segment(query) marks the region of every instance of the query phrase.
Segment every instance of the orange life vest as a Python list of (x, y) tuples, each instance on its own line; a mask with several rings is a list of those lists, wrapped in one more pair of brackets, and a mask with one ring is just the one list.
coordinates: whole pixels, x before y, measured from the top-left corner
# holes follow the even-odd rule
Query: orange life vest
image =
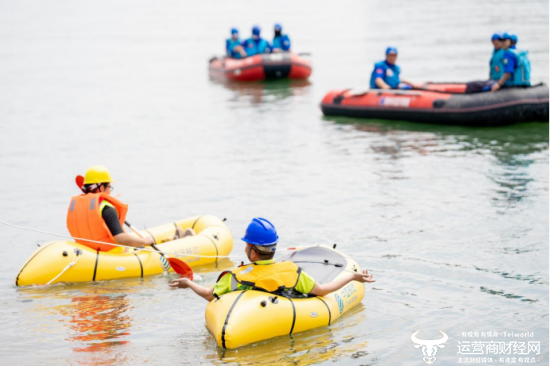
[[(96, 194), (90, 193), (72, 197), (68, 210), (67, 221), (67, 227), (72, 237), (111, 243), (116, 243), (111, 233), (102, 217), (103, 201), (106, 201), (115, 208), (118, 214), (121, 226), (123, 229), (128, 206), (120, 201), (105, 193), (100, 193)], [(76, 242), (94, 249), (101, 251), (108, 251), (118, 247), (107, 244), (103, 244), (76, 239)]]

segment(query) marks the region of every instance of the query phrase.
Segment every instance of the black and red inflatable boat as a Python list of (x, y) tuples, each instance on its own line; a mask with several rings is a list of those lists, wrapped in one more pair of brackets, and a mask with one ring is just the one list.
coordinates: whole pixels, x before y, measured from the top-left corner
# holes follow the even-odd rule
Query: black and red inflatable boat
[(302, 56), (291, 53), (275, 53), (269, 54), (256, 55), (242, 59), (222, 58), (214, 58), (209, 61), (209, 74), (212, 78), (219, 79), (239, 81), (254, 81), (276, 79), (307, 79), (311, 74), (312, 70), (310, 61)]
[(326, 116), (344, 116), (374, 119), (398, 120), (442, 124), (451, 124), (477, 126), (494, 126), (533, 121), (549, 122), (549, 87), (544, 84), (526, 88), (516, 88), (502, 89), (496, 92), (487, 92), (471, 94), (465, 94), (466, 84), (442, 84), (432, 83), (424, 85), (422, 89), (414, 90), (387, 90), (373, 89), (360, 91), (348, 90), (334, 90), (325, 95), (321, 104), (321, 109)]

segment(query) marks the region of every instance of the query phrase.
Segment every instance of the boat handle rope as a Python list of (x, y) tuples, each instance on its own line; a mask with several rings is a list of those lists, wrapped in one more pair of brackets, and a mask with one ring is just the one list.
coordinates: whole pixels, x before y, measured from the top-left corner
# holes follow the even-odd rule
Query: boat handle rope
[(82, 252), (80, 249), (75, 249), (74, 252), (72, 261), (56, 276), (53, 279), (46, 283), (46, 285), (48, 285), (52, 283), (69, 269), (77, 263), (81, 256)]
[[(30, 228), (20, 226), (9, 223), (0, 220), (0, 224), (22, 230), (30, 231), (45, 234), (62, 238), (74, 240), (73, 239), (85, 241), (93, 243), (105, 244), (120, 247), (132, 249), (139, 251), (145, 251), (153, 253), (159, 253), (155, 250), (153, 250), (146, 248), (139, 248), (118, 244), (87, 239), (68, 236), (46, 231)], [(206, 255), (190, 254), (175, 252), (171, 252), (163, 251), (164, 254), (172, 255), (178, 257), (186, 257), (209, 258), (216, 258), (241, 259), (246, 257), (244, 256), (232, 256)], [(291, 251), (296, 250), (296, 248), (282, 248), (278, 251)]]

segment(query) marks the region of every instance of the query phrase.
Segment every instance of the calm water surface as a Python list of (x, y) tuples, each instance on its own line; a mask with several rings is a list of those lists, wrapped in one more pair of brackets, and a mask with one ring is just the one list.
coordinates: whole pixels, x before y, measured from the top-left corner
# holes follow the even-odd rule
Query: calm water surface
[[(235, 237), (239, 239), (252, 216), (266, 216), (278, 226), (282, 246), (336, 243), (374, 273), (379, 282), (369, 284), (362, 304), (331, 326), (230, 351), (220, 350), (204, 326), (205, 302), (188, 291), (168, 289), (169, 276), (94, 283), (15, 288), (16, 271), (35, 248), (53, 238), (0, 226), (0, 244), (4, 259), (0, 265), (0, 353), (3, 364), (79, 365), (148, 364), (337, 364), (422, 365), (421, 351), (412, 347), (410, 334), (421, 329), (423, 338), (438, 337), (438, 329), (450, 335), (447, 347), (439, 351), (436, 365), (457, 364), (457, 345), (464, 332), (534, 332), (532, 340), (542, 342), (537, 364), (548, 364), (548, 124), (533, 124), (487, 129), (436, 126), (395, 122), (323, 118), (317, 104), (330, 88), (367, 86), (373, 62), (380, 59), (387, 44), (399, 46), (403, 76), (414, 81), (472, 80), (486, 78), (490, 51), (489, 37), (495, 30), (516, 30), (522, 46), (530, 51), (534, 82), (548, 82), (548, 1), (425, 1), (345, 2), (283, 1), (258, 4), (250, 2), (105, 1), (85, 2), (0, 1), (0, 127), (1, 221), (66, 234), (65, 215), (70, 196), (78, 193), (73, 178), (95, 163), (107, 165), (117, 181), (115, 193), (130, 204), (129, 220), (138, 227), (148, 227), (194, 215), (213, 214), (225, 218)], [(254, 22), (266, 29), (281, 21), (292, 37), (295, 51), (312, 53), (314, 72), (309, 82), (236, 85), (215, 83), (207, 78), (207, 59), (221, 51), (230, 26), (238, 25), (245, 36)], [(220, 269), (234, 264), (225, 260), (218, 268), (201, 268), (205, 286), (214, 284)], [(243, 253), (242, 243), (236, 239), (234, 255)]]

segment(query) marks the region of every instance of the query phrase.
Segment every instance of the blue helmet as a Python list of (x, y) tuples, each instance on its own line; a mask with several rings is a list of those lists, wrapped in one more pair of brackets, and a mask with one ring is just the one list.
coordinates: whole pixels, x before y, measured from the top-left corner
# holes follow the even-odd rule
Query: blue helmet
[(276, 23), (274, 26), (275, 31), (282, 31), (282, 25), (280, 23)]
[(259, 26), (254, 26), (252, 29), (252, 34), (258, 36), (260, 35), (260, 32), (261, 30)]
[(518, 37), (514, 34), (510, 32), (504, 32), (502, 35), (502, 39), (509, 39), (514, 42), (512, 43), (517, 43), (518, 41)]
[(239, 32), (237, 28), (231, 28), (231, 34), (238, 34)]
[(277, 244), (279, 238), (276, 230), (274, 226), (267, 220), (263, 218), (254, 218), (248, 226), (245, 235), (241, 240), (249, 244), (263, 246), (273, 246)]
[(497, 32), (493, 34), (491, 38), (492, 42), (494, 40), (502, 40), (503, 38), (503, 33), (501, 32)]
[(396, 47), (391, 47), (391, 46), (386, 49), (386, 55), (391, 54), (389, 53), (393, 53), (398, 54), (398, 51)]

